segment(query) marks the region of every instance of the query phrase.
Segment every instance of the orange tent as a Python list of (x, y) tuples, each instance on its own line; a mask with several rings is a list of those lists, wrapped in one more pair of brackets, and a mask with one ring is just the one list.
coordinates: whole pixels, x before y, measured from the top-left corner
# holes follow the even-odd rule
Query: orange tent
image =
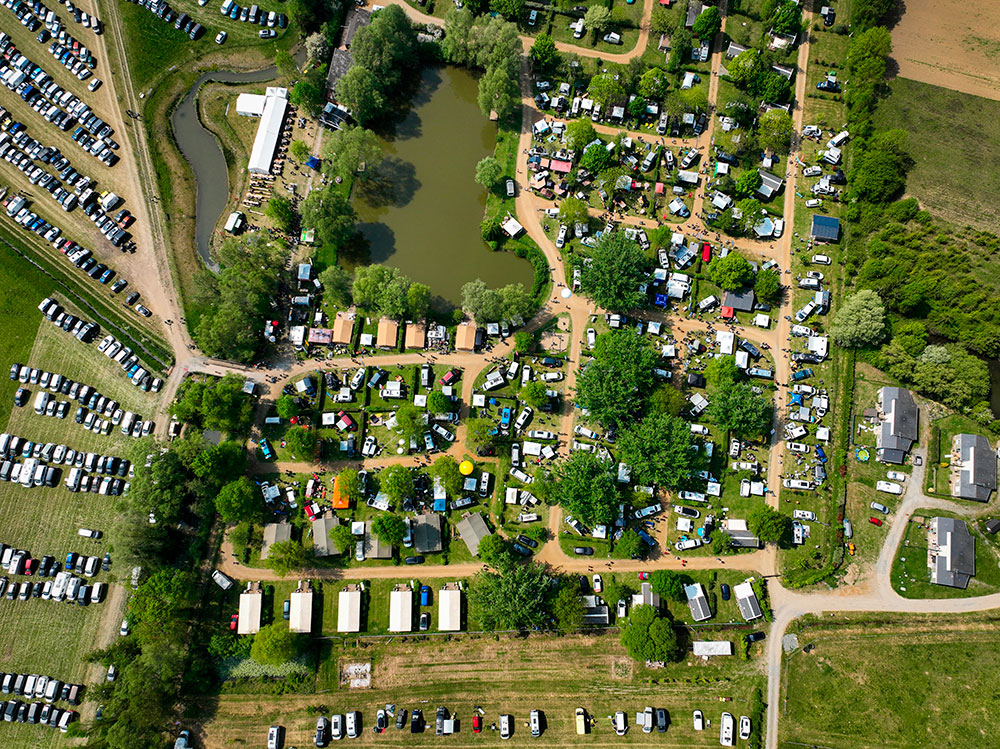
[(349, 499), (346, 495), (341, 493), (339, 483), (340, 485), (340, 479), (339, 475), (335, 478), (332, 496), (332, 505), (333, 509), (349, 509)]

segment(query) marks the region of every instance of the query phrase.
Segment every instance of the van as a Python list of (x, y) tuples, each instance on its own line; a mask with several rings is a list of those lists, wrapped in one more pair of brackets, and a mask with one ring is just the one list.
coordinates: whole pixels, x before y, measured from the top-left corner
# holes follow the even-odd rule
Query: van
[(541, 722), (540, 711), (536, 710), (531, 710), (529, 716), (530, 729), (532, 737), (540, 737), (541, 733)]
[(698, 307), (699, 312), (704, 312), (713, 308), (719, 304), (719, 297), (712, 295), (699, 302)]
[(102, 582), (97, 582), (92, 585), (91, 598), (92, 602), (97, 603), (102, 602), (104, 597), (106, 584)]
[(627, 725), (625, 713), (622, 711), (617, 711), (614, 716), (613, 721), (613, 726), (615, 731), (618, 736), (624, 736), (627, 731)]
[(120, 429), (122, 434), (126, 436), (130, 434), (136, 419), (136, 414), (127, 410), (122, 419)]
[(478, 485), (478, 492), (480, 497), (484, 498), (488, 496), (490, 484), (492, 477), (491, 473), (485, 471), (481, 473)]
[(43, 391), (37, 393), (34, 405), (34, 410), (37, 415), (43, 415), (52, 397), (50, 393)]
[(228, 16), (234, 4), (234, 0), (225, 0), (222, 5), (220, 10), (221, 16)]

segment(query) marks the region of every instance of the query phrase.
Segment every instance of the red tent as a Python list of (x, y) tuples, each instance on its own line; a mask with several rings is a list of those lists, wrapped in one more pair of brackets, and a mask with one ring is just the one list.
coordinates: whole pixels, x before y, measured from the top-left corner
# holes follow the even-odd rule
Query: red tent
[(702, 250), (702, 258), (703, 262), (710, 262), (711, 258), (711, 248), (708, 243), (704, 243)]
[(723, 306), (721, 309), (721, 314), (724, 319), (732, 319), (734, 316), (734, 308), (727, 306)]

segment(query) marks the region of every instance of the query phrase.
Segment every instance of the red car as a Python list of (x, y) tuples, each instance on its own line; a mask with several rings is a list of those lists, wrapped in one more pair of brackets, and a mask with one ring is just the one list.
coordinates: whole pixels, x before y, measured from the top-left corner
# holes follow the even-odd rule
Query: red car
[(231, 615), (230, 627), (229, 627), (231, 631), (235, 631), (237, 628), (239, 613), (235, 613)]
[(639, 572), (637, 577), (641, 580), (648, 580), (649, 578), (649, 573), (647, 572)]
[(870, 517), (869, 522), (877, 526), (882, 526), (883, 522), (881, 519), (874, 517)]
[(30, 575), (34, 574), (38, 564), (38, 559), (30, 558), (25, 562), (25, 566), (24, 575)]
[(305, 505), (304, 509), (306, 514), (310, 521), (315, 521), (320, 510), (319, 505), (315, 502), (310, 502)]
[(457, 381), (460, 375), (460, 370), (456, 369), (451, 369), (441, 378), (440, 383), (443, 385), (450, 385)]
[(481, 733), (482, 729), (483, 721), (482, 717), (479, 715), (474, 715), (472, 719), (472, 729), (473, 733)]
[(336, 415), (337, 420), (335, 426), (341, 431), (348, 431), (356, 429), (355, 423), (351, 417), (345, 411), (341, 410)]

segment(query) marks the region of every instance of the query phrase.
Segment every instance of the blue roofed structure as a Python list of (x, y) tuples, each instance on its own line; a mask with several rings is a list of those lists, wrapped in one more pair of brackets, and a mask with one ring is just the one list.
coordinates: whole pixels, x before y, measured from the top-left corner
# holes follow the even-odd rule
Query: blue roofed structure
[(837, 241), (839, 237), (839, 219), (832, 217), (814, 214), (812, 217), (812, 223), (810, 231), (810, 237), (815, 240), (829, 242)]

